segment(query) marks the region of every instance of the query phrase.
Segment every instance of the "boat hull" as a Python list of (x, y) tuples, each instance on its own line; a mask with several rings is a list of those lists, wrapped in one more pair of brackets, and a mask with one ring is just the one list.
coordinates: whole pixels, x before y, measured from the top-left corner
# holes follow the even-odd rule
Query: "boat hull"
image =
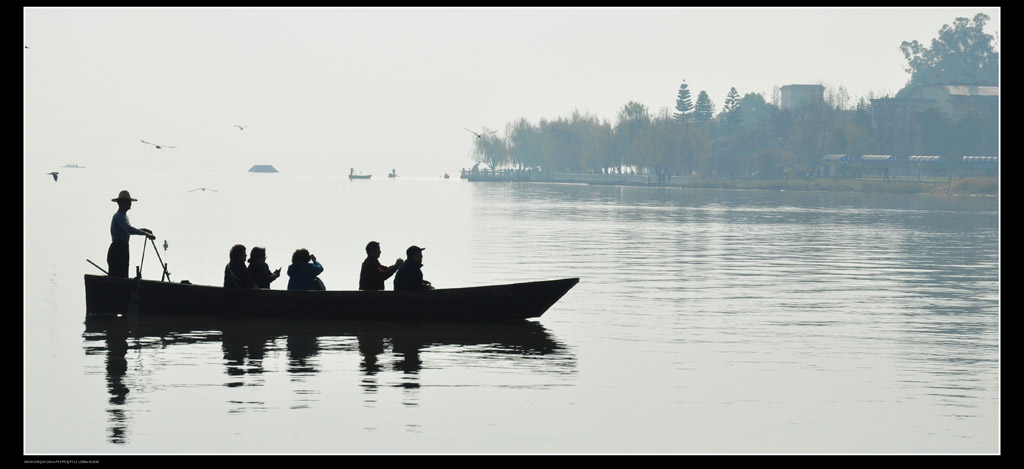
[(539, 317), (580, 281), (575, 278), (513, 284), (410, 292), (386, 291), (297, 291), (258, 289), (228, 289), (220, 287), (122, 278), (85, 274), (87, 316), (112, 316), (128, 314), (133, 295), (137, 295), (137, 310), (140, 315), (243, 317), (315, 317), (358, 320), (444, 321), (509, 321)]

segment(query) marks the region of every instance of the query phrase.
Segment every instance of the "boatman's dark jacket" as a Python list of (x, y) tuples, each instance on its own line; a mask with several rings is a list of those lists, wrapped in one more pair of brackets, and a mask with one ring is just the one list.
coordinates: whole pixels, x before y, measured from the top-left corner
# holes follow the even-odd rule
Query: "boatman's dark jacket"
[(130, 225), (126, 213), (119, 210), (113, 215), (111, 223), (110, 230), (112, 241), (107, 253), (108, 275), (118, 277), (127, 278), (129, 275), (129, 259), (130, 259), (128, 242), (130, 235), (146, 235), (147, 233)]

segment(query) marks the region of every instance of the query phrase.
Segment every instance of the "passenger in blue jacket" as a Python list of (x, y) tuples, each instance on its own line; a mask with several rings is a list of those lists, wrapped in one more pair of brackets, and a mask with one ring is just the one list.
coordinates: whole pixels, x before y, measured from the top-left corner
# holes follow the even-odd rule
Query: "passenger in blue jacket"
[(423, 280), (422, 267), (422, 251), (426, 248), (421, 248), (414, 245), (407, 248), (407, 259), (399, 268), (395, 276), (394, 287), (396, 291), (409, 291), (430, 290), (434, 289), (429, 281)]
[(287, 274), (290, 276), (287, 288), (289, 290), (323, 290), (322, 284), (317, 277), (324, 269), (316, 260), (315, 256), (311, 254), (305, 249), (297, 249), (293, 255), (292, 260), (292, 264), (288, 267)]

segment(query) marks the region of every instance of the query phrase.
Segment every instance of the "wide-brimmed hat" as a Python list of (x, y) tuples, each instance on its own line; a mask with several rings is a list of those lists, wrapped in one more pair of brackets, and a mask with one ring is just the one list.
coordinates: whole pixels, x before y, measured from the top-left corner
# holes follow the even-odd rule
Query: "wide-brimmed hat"
[(133, 202), (138, 200), (133, 198), (132, 198), (127, 190), (121, 190), (117, 198), (113, 199), (110, 200), (116, 202), (123, 201), (131, 201)]

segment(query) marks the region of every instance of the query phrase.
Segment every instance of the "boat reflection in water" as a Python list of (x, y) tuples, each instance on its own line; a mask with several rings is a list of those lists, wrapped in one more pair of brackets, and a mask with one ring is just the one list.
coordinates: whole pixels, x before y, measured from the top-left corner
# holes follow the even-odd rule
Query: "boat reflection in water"
[[(264, 366), (264, 360), (286, 354), (288, 364), (285, 371), (299, 376), (320, 373), (319, 363), (345, 361), (337, 355), (358, 352), (360, 359), (357, 373), (363, 377), (358, 383), (366, 395), (374, 394), (382, 385), (403, 388), (405, 393), (417, 393), (420, 386), (419, 373), (424, 366), (423, 351), (438, 351), (439, 363), (426, 363), (430, 368), (480, 366), (479, 360), (494, 366), (526, 365), (533, 373), (576, 374), (575, 358), (568, 348), (556, 341), (540, 323), (528, 321), (495, 324), (466, 322), (414, 323), (309, 319), (226, 319), (203, 317), (141, 316), (135, 317), (87, 317), (83, 336), (87, 355), (105, 355), (105, 369), (109, 400), (108, 412), (110, 423), (108, 440), (112, 443), (128, 443), (130, 412), (145, 411), (144, 404), (154, 396), (144, 397), (168, 387), (151, 384), (159, 370), (147, 369), (147, 364), (158, 363), (161, 369), (177, 366), (194, 368), (197, 353), (204, 364), (221, 362), (228, 382), (215, 383), (218, 389), (257, 385), (272, 388), (271, 382), (250, 379), (281, 368)], [(209, 356), (208, 345), (220, 343), (222, 361)], [(380, 385), (378, 375), (391, 372), (399, 374), (398, 382), (388, 378), (389, 384)], [(263, 404), (232, 400), (236, 407)], [(415, 396), (406, 396), (403, 405), (415, 404)], [(329, 373), (345, 373), (332, 368)], [(283, 391), (267, 388), (268, 393)], [(332, 377), (331, 382), (345, 382)]]

